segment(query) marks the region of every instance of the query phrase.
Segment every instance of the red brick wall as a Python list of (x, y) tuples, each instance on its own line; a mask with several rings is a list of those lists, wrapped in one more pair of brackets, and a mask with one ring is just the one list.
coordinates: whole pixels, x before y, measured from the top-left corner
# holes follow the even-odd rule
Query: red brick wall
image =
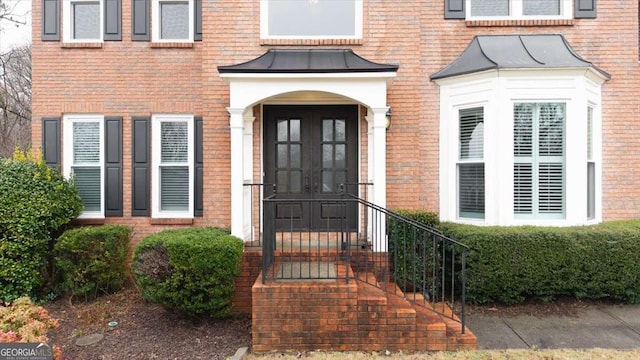
[[(564, 34), (578, 54), (611, 74), (613, 78), (603, 85), (603, 212), (605, 220), (637, 217), (640, 212), (640, 190), (636, 179), (640, 178), (640, 99), (640, 66), (638, 62), (638, 1), (599, 1), (597, 20), (590, 19), (543, 23), (537, 27), (527, 23), (469, 23), (459, 20), (443, 20), (443, 1), (404, 1), (364, 0), (363, 40), (344, 43), (312, 41), (277, 42), (260, 40), (259, 18), (260, 12), (259, 0), (203, 0), (203, 41), (194, 43), (192, 48), (151, 48), (151, 42), (131, 42), (131, 1), (122, 1), (122, 41), (106, 42), (96, 49), (63, 47), (61, 42), (42, 42), (39, 38), (41, 26), (41, 1), (33, 1), (33, 144), (39, 146), (41, 139), (40, 118), (76, 112), (93, 112), (124, 117), (124, 217), (107, 220), (136, 226), (136, 238), (169, 225), (151, 225), (149, 219), (131, 217), (131, 136), (131, 117), (162, 112), (184, 112), (203, 116), (205, 141), (204, 216), (193, 221), (197, 225), (230, 226), (230, 145), (227, 107), (229, 96), (228, 87), (217, 72), (217, 66), (247, 61), (274, 47), (351, 48), (358, 54), (375, 62), (400, 64), (400, 68), (389, 89), (388, 103), (393, 109), (392, 125), (388, 133), (387, 194), (389, 207), (438, 209), (438, 165), (439, 99), (438, 86), (429, 80), (429, 76), (456, 58), (476, 34), (558, 33)], [(260, 156), (257, 152), (254, 167), (259, 181)], [(256, 151), (260, 143), (260, 131), (254, 131)], [(366, 162), (366, 151), (361, 151), (362, 159)], [(365, 166), (361, 180), (367, 180)]]

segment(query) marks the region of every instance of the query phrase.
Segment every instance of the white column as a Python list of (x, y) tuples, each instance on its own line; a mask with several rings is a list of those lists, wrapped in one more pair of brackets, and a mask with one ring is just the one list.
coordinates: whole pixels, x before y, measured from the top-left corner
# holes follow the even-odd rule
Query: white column
[[(243, 158), (243, 184), (253, 183), (253, 123), (255, 119), (251, 108), (247, 108), (243, 115), (244, 127)], [(243, 235), (245, 240), (250, 240), (253, 230), (253, 225), (251, 222), (251, 212), (253, 211), (251, 193), (251, 188), (247, 186), (243, 186)], [(253, 205), (257, 207), (257, 203)]]
[[(389, 108), (383, 107), (381, 108), (372, 108), (373, 116), (373, 122), (372, 129), (373, 133), (372, 160), (370, 164), (373, 168), (372, 176), (373, 184), (372, 202), (377, 205), (384, 208), (386, 207), (386, 122), (386, 114)], [(374, 251), (381, 252), (387, 252), (386, 223), (382, 220), (377, 229), (377, 234), (374, 234), (377, 240), (373, 244)]]
[(230, 181), (231, 201), (231, 234), (244, 240), (243, 225), (244, 210), (243, 197), (243, 176), (244, 168), (243, 163), (244, 155), (243, 157), (244, 149), (243, 141), (244, 133), (244, 125), (243, 108), (227, 108), (230, 115), (230, 123), (231, 177)]

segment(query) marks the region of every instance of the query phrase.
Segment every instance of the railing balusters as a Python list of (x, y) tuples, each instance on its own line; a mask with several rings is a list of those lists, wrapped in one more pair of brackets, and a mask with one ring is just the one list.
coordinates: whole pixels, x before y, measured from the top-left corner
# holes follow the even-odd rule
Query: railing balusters
[[(468, 247), (431, 228), (343, 191), (340, 199), (328, 200), (300, 199), (283, 199), (279, 197), (275, 194), (264, 199), (262, 220), (263, 234), (263, 281), (298, 278), (303, 279), (342, 279), (338, 272), (333, 276), (330, 270), (336, 263), (345, 265), (344, 281), (349, 282), (349, 268), (361, 274), (356, 279), (378, 287), (391, 294), (406, 297), (414, 303), (461, 323), (464, 334), (466, 323), (465, 307), (466, 295), (466, 259)], [(343, 215), (338, 223), (339, 229), (330, 228), (329, 220), (323, 225), (326, 229), (315, 231), (293, 229), (294, 219), (289, 217), (289, 232), (276, 231), (275, 209), (277, 205), (305, 202), (310, 207), (319, 202), (336, 206)], [(291, 271), (285, 272), (282, 264), (287, 262), (301, 264), (295, 274)], [(357, 256), (352, 256), (352, 235), (356, 240)], [(349, 226), (354, 222), (351, 216), (357, 216), (355, 230)], [(358, 210), (352, 215), (349, 210), (353, 206)], [(460, 309), (459, 319), (454, 312)], [(366, 186), (360, 193), (367, 194)], [(359, 240), (365, 240), (362, 247)]]

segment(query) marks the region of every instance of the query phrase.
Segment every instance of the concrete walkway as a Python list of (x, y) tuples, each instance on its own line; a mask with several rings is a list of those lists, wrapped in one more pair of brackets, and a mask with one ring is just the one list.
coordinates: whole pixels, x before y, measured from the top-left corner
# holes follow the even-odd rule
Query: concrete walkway
[(599, 348), (618, 349), (633, 349), (640, 348), (640, 306), (636, 305), (593, 306), (580, 311), (574, 316), (550, 316), (538, 317), (526, 315), (472, 314), (468, 316), (468, 326), (477, 337), (479, 349), (511, 349), (524, 348), (547, 349), (567, 348), (574, 349)]

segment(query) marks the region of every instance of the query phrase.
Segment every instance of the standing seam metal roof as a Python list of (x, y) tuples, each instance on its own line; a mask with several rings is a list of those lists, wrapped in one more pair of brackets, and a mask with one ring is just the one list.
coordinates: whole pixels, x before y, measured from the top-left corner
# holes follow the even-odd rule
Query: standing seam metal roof
[(392, 64), (381, 64), (372, 62), (357, 55), (350, 49), (308, 49), (304, 50), (296, 49), (269, 49), (266, 53), (257, 58), (240, 64), (218, 67), (219, 73), (339, 73), (362, 72), (397, 72), (399, 66)]
[(574, 68), (578, 67), (592, 68), (610, 80), (609, 74), (577, 55), (562, 34), (545, 34), (543, 35), (481, 35), (475, 36), (467, 47), (456, 59), (443, 69), (431, 75), (429, 79), (434, 80), (478, 72), (487, 70), (508, 68), (515, 69), (554, 68)]

